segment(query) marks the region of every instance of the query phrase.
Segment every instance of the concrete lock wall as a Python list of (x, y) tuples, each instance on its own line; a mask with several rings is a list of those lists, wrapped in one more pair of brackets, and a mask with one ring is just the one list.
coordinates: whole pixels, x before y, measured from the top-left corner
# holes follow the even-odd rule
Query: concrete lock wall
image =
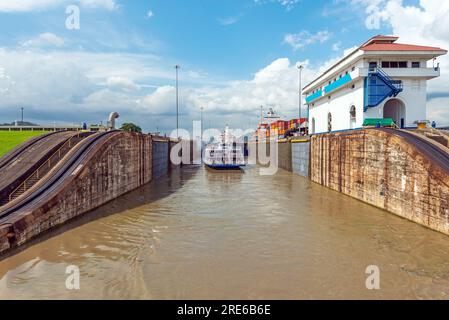
[[(293, 142), (287, 141), (285, 142), (278, 142), (278, 167), (285, 170), (305, 177), (309, 177), (310, 157), (310, 141), (297, 142)], [(268, 158), (270, 155), (270, 143), (266, 143), (266, 147), (265, 152)], [(257, 144), (255, 149), (258, 153), (259, 144)]]
[(449, 234), (449, 175), (440, 167), (432, 162), (426, 155), (421, 153), (412, 145), (398, 137), (389, 133), (376, 130), (362, 130), (348, 133), (325, 134), (312, 137), (311, 146), (311, 179), (315, 182), (363, 201), (435, 230)]
[(153, 163), (152, 171), (153, 179), (156, 179), (164, 175), (168, 172), (170, 165), (169, 166), (170, 160), (169, 158), (170, 156), (169, 152), (170, 148), (170, 143), (168, 139), (153, 139), (152, 144), (152, 151), (153, 155), (152, 159)]
[(169, 166), (170, 170), (181, 166), (179, 165), (177, 165), (172, 162), (174, 161), (171, 161), (170, 156), (172, 149), (179, 143), (176, 141), (170, 140), (169, 145)]
[(292, 153), (292, 170), (294, 173), (304, 177), (309, 177), (310, 159), (310, 142), (308, 141), (306, 142), (296, 142), (292, 143), (291, 149)]
[[(120, 132), (111, 136), (103, 143), (93, 149), (74, 173), (63, 181), (52, 193), (31, 209), (26, 209), (22, 212), (18, 212), (12, 216), (7, 225), (2, 225), (0, 229), (0, 252), (22, 244), (36, 236), (75, 217), (86, 213), (105, 204), (110, 201), (151, 181), (152, 177), (152, 144), (151, 137), (147, 135)], [(8, 241), (7, 236), (8, 232), (10, 240), (13, 233), (14, 242)]]
[(279, 143), (278, 144), (278, 164), (279, 168), (281, 168), (287, 171), (292, 172), (292, 146), (290, 142), (281, 142)]

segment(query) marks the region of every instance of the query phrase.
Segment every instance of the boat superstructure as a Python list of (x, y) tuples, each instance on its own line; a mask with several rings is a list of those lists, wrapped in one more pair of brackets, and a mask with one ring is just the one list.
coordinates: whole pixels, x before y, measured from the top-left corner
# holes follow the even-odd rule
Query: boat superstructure
[(237, 169), (243, 166), (245, 166), (245, 162), (243, 146), (243, 142), (239, 141), (236, 137), (232, 135), (230, 131), (228, 125), (225, 130), (220, 137), (218, 142), (207, 145), (205, 149), (204, 161), (207, 166), (211, 168), (218, 169)]

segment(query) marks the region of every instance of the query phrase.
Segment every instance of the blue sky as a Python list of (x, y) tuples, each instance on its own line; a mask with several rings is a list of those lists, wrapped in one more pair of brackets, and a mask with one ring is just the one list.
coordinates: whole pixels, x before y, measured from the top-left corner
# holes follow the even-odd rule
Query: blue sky
[[(0, 0), (0, 122), (9, 122), (17, 119), (19, 106), (25, 106), (28, 119), (41, 123), (52, 122), (68, 123), (85, 121), (95, 123), (106, 118), (108, 113), (117, 110), (122, 114), (120, 121), (134, 121), (147, 130), (161, 129), (166, 132), (173, 128), (174, 94), (174, 64), (181, 64), (181, 92), (182, 124), (187, 127), (192, 119), (198, 119), (199, 108), (204, 106), (207, 119), (215, 126), (221, 126), (224, 122), (241, 127), (256, 126), (259, 105), (272, 106), (287, 117), (295, 115), (297, 96), (295, 91), (297, 86), (295, 64), (299, 61), (305, 64), (304, 83), (311, 79), (321, 68), (342, 56), (346, 50), (362, 43), (373, 35), (393, 33), (419, 43), (444, 46), (449, 40), (449, 35), (444, 31), (432, 32), (434, 40), (424, 35), (435, 28), (428, 24), (430, 14), (437, 21), (442, 11), (448, 9), (445, 1), (354, 0), (312, 1), (298, 0), (155, 0), (151, 1), (123, 0), (18, 0), (12, 3), (8, 0)], [(70, 3), (80, 7), (80, 30), (68, 30), (65, 25), (66, 16), (65, 9)], [(438, 117), (446, 117), (442, 106), (447, 96), (447, 90), (440, 84), (432, 88), (437, 101), (428, 100)], [(367, 18), (374, 13), (379, 18), (379, 25), (375, 28), (367, 27)], [(412, 38), (406, 31), (407, 24), (418, 29)], [(405, 18), (412, 14), (416, 21)]]

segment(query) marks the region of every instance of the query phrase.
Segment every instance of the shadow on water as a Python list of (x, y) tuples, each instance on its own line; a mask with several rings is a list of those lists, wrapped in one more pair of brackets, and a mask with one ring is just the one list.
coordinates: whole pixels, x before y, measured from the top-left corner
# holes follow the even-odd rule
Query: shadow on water
[(139, 207), (159, 200), (169, 196), (178, 191), (196, 174), (200, 167), (198, 166), (191, 166), (187, 167), (171, 169), (170, 173), (158, 178), (150, 183), (109, 202), (102, 206), (80, 216), (76, 217), (62, 225), (48, 231), (38, 236), (22, 246), (9, 250), (0, 257), (0, 262), (8, 258), (16, 255), (38, 244), (71, 230), (82, 226), (92, 222), (112, 215)]

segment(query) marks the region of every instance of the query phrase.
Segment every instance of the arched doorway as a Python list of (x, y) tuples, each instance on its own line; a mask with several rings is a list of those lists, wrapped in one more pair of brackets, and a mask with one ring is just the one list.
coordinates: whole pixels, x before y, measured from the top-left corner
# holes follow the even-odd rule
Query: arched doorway
[(356, 108), (353, 104), (350, 108), (349, 117), (350, 115), (350, 129), (355, 129), (356, 125)]
[(328, 113), (328, 132), (332, 132), (332, 114), (330, 113)]
[(312, 118), (312, 134), (315, 134), (316, 132), (315, 122), (315, 118)]
[(388, 101), (387, 101), (384, 107), (383, 112), (383, 117), (386, 118), (392, 118), (398, 127), (403, 128), (405, 127), (405, 122), (406, 114), (405, 105), (401, 100), (397, 99), (392, 99)]

